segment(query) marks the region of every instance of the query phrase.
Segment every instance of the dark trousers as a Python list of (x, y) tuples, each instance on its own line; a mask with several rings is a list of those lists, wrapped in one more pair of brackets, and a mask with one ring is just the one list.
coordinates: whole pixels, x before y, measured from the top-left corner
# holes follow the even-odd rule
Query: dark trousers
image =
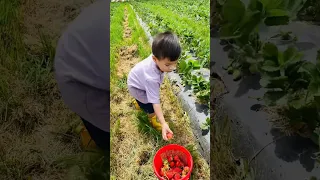
[(100, 149), (102, 149), (104, 155), (104, 159), (102, 164), (96, 164), (95, 167), (92, 167), (92, 170), (91, 174), (90, 172), (91, 176), (87, 178), (90, 180), (106, 180), (110, 179), (110, 133), (102, 130), (93, 125), (89, 122), (81, 118), (85, 126), (91, 137), (96, 144)]
[(93, 125), (89, 122), (82, 118), (81, 118), (85, 126), (91, 137), (98, 147), (102, 149), (103, 151), (110, 152), (110, 133), (102, 130)]

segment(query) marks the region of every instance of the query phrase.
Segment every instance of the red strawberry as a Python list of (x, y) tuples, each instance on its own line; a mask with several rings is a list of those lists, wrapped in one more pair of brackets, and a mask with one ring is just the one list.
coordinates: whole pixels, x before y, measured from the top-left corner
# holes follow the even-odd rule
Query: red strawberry
[(168, 140), (172, 139), (173, 138), (173, 134), (169, 133), (167, 133), (167, 136)]
[(176, 167), (176, 168), (173, 169), (173, 171), (177, 173), (181, 173), (183, 171), (181, 169)]
[(188, 171), (189, 173), (189, 169), (190, 170), (188, 166), (185, 166), (183, 170), (184, 171), (187, 173)]
[(172, 156), (168, 156), (167, 158), (169, 162), (172, 162), (173, 161), (173, 157)]
[(164, 176), (165, 172), (164, 168), (161, 168), (160, 175), (163, 176)]
[(173, 163), (175, 162), (170, 162), (170, 167), (173, 168), (175, 164)]
[(174, 175), (174, 180), (180, 180), (181, 178), (180, 173), (179, 175), (178, 173)]
[(174, 172), (171, 170), (169, 170), (166, 174), (166, 176), (170, 179), (174, 177), (175, 172)]
[(176, 162), (181, 160), (179, 158), (176, 154), (174, 157), (174, 161), (176, 161)]
[(175, 167), (180, 167), (180, 163), (182, 162), (178, 161), (177, 161), (175, 165), (177, 166)]

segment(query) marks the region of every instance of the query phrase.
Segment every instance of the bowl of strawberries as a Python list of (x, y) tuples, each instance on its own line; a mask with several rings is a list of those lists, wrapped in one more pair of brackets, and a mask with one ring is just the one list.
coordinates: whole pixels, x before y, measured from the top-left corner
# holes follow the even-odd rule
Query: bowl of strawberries
[(185, 147), (175, 144), (169, 144), (159, 149), (155, 155), (153, 161), (153, 169), (156, 176), (161, 180), (189, 180), (192, 171), (193, 165), (193, 160), (191, 154)]

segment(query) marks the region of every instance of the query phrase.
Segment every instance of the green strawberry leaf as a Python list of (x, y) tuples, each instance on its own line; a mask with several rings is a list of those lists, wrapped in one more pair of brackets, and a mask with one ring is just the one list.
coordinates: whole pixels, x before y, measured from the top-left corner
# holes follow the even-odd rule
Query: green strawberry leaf
[(273, 60), (277, 58), (278, 56), (278, 49), (276, 45), (272, 43), (266, 43), (263, 48), (263, 54), (266, 59)]
[(284, 105), (287, 104), (287, 93), (284, 91), (268, 91), (264, 94), (263, 99), (268, 106)]

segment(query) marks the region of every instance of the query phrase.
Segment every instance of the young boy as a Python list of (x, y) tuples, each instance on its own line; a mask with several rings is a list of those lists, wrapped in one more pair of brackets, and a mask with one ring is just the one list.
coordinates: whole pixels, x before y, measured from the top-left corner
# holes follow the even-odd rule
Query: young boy
[(152, 45), (152, 54), (148, 57), (142, 61), (137, 64), (133, 68), (129, 73), (127, 82), (129, 91), (131, 95), (135, 98), (135, 103), (136, 107), (140, 107), (148, 114), (149, 120), (152, 126), (156, 129), (162, 132), (162, 136), (164, 140), (168, 140), (167, 137), (167, 133), (171, 133), (173, 134), (164, 118), (161, 108), (160, 101), (160, 86), (163, 82), (164, 72), (169, 72), (173, 71), (176, 67), (179, 58), (181, 53), (181, 49), (178, 38), (175, 34), (167, 31), (163, 33), (158, 34), (154, 39)]

